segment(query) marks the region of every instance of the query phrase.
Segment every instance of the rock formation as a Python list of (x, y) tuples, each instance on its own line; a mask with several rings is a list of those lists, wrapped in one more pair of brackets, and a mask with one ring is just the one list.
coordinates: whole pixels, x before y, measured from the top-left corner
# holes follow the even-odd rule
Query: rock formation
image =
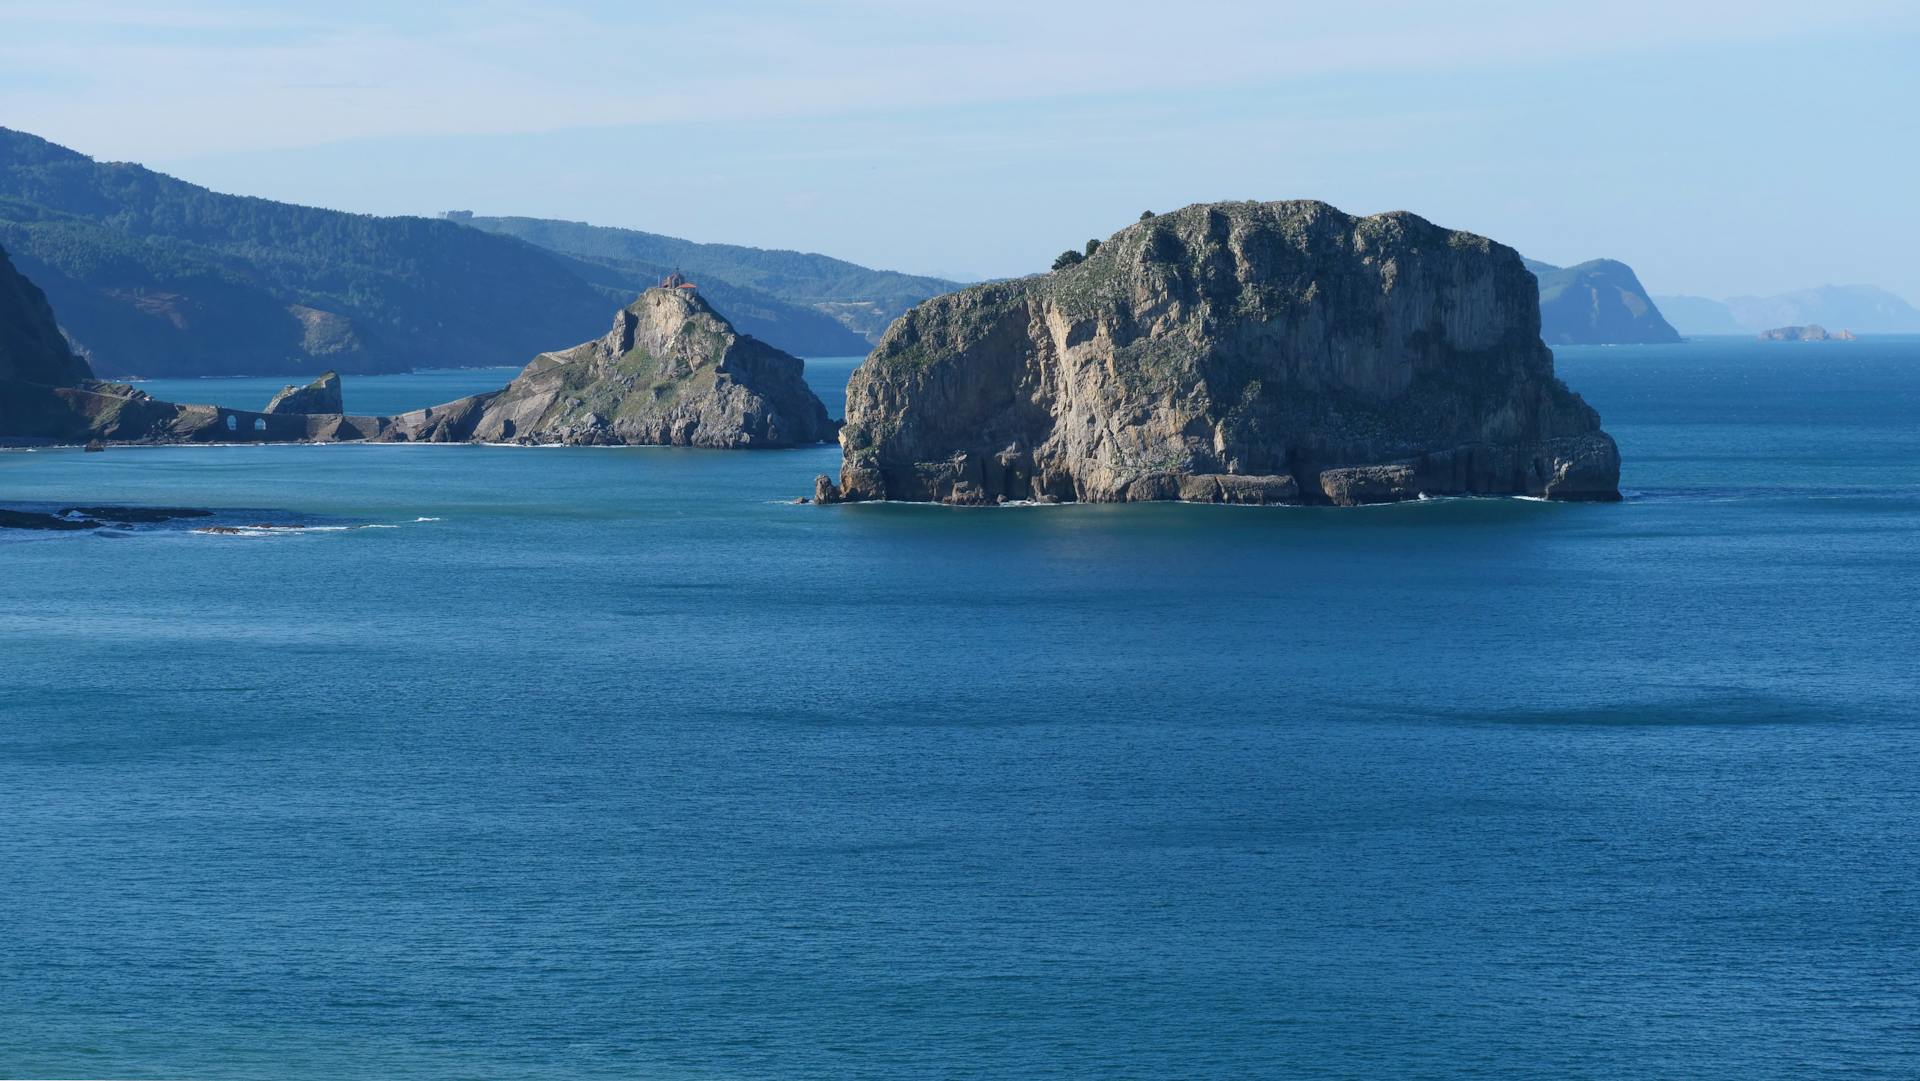
[(895, 323), (850, 382), (840, 483), (818, 486), (831, 501), (884, 499), (973, 504), (1018, 500), (1370, 503), (1446, 494), (1522, 494), (1574, 500), (1617, 500), (1618, 452), (1594, 410), (1555, 377), (1551, 353), (1542, 342), (1536, 283), (1512, 249), (1399, 212), (1358, 219), (1318, 202), (1201, 204), (1130, 225), (1079, 264), (1045, 276), (977, 286), (922, 303)]
[(382, 438), (399, 440), (668, 445), (719, 448), (766, 448), (823, 442), (836, 430), (823, 405), (803, 380), (803, 361), (739, 333), (691, 288), (651, 288), (618, 314), (604, 338), (536, 358), (504, 389), (396, 417)]
[(262, 412), (268, 414), (342, 414), (344, 409), (340, 377), (334, 371), (327, 371), (305, 386), (288, 385), (273, 397)]
[(1782, 327), (1767, 330), (1758, 335), (1758, 340), (1765, 342), (1803, 342), (1852, 341), (1857, 339), (1852, 332), (1845, 330), (1830, 332), (1818, 324)]

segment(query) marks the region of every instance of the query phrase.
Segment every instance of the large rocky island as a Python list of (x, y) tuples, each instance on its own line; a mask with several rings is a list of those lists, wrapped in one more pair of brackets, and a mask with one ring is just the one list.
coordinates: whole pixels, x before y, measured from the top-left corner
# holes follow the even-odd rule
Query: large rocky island
[(648, 290), (617, 315), (606, 337), (536, 358), (504, 389), (393, 417), (345, 415), (338, 377), (329, 372), (305, 387), (289, 387), (259, 411), (159, 401), (129, 385), (97, 381), (61, 337), (43, 295), (0, 255), (0, 441), (19, 443), (142, 443), (402, 441), (666, 445), (719, 448), (770, 448), (831, 440), (836, 426), (803, 379), (803, 361), (739, 333), (692, 289), (677, 283)]
[(1617, 500), (1619, 453), (1593, 410), (1554, 375), (1552, 354), (1542, 342), (1536, 282), (1513, 249), (1403, 213), (1357, 218), (1319, 202), (1200, 204), (1127, 227), (1081, 262), (1044, 276), (978, 286), (924, 302), (895, 323), (850, 382), (840, 482), (822, 476), (815, 488), (822, 501), (899, 500), (973, 505), (1022, 500), (1361, 504), (1454, 494), (1527, 495), (1566, 500)]

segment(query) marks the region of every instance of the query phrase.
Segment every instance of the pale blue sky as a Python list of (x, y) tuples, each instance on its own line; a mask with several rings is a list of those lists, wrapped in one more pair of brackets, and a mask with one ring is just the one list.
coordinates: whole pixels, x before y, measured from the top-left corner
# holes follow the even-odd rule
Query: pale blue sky
[(1920, 303), (1920, 4), (1874, 0), (1545, 3), (1492, 2), (1182, 3), (836, 0), (807, 3), (265, 3), (0, 0), (0, 121), (106, 159), (136, 160), (213, 188), (372, 213), (432, 213), (451, 208), (585, 220), (710, 240), (818, 250), (881, 266), (970, 277), (1023, 273), (1152, 209), (1220, 198), (1323, 198), (1355, 213), (1405, 208), (1561, 263), (1606, 255), (1631, 261), (1652, 290), (1723, 296), (1856, 281), (1880, 284)]

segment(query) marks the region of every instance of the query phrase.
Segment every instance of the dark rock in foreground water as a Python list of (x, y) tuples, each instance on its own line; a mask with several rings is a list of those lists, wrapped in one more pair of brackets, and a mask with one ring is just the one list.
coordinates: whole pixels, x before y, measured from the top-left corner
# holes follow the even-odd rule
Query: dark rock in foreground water
[(1203, 204), (1143, 221), (1118, 233), (1083, 262), (1049, 275), (978, 286), (923, 303), (896, 322), (849, 383), (841, 484), (819, 486), (827, 498), (948, 502), (1178, 500), (1232, 503), (1372, 503), (1453, 494), (1527, 495), (1574, 500), (1617, 500), (1619, 453), (1593, 410), (1554, 376), (1552, 354), (1541, 341), (1536, 283), (1515, 252), (1486, 238), (1440, 228), (1406, 212), (1356, 218), (1317, 202)]
[(196, 508), (120, 506), (81, 506), (62, 508), (56, 511), (43, 511), (0, 508), (0, 528), (57, 531), (76, 531), (98, 529), (109, 523), (122, 526), (163, 523), (182, 519), (212, 517), (214, 511)]
[(0, 529), (42, 530), (47, 531), (76, 531), (102, 528), (103, 523), (96, 520), (69, 518), (50, 513), (15, 510), (0, 508)]

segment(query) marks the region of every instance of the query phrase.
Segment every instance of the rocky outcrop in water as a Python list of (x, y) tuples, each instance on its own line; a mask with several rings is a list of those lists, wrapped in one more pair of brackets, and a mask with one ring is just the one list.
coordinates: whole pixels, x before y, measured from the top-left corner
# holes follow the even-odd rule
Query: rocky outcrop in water
[(1856, 335), (1846, 329), (1830, 332), (1818, 324), (1782, 327), (1767, 330), (1758, 335), (1758, 340), (1765, 342), (1805, 342), (1850, 341), (1856, 340)]
[(327, 371), (305, 386), (287, 385), (272, 398), (262, 412), (268, 414), (340, 414), (344, 412), (343, 395), (340, 377), (334, 371)]
[(403, 440), (684, 446), (734, 449), (780, 447), (821, 442), (833, 437), (835, 426), (803, 378), (803, 361), (738, 332), (691, 288), (652, 288), (616, 315), (612, 329), (601, 339), (536, 358), (504, 389), (396, 417), (382, 438)]
[(850, 382), (840, 483), (819, 486), (829, 501), (883, 499), (946, 502), (1179, 500), (1234, 503), (1372, 503), (1451, 494), (1520, 494), (1572, 500), (1617, 500), (1618, 452), (1593, 410), (1554, 375), (1551, 353), (1541, 341), (1536, 282), (1512, 249), (1399, 212), (1357, 219), (1318, 202), (1202, 204), (1142, 221), (1116, 234), (1083, 262), (1052, 274), (974, 287), (923, 303), (896, 322)]

